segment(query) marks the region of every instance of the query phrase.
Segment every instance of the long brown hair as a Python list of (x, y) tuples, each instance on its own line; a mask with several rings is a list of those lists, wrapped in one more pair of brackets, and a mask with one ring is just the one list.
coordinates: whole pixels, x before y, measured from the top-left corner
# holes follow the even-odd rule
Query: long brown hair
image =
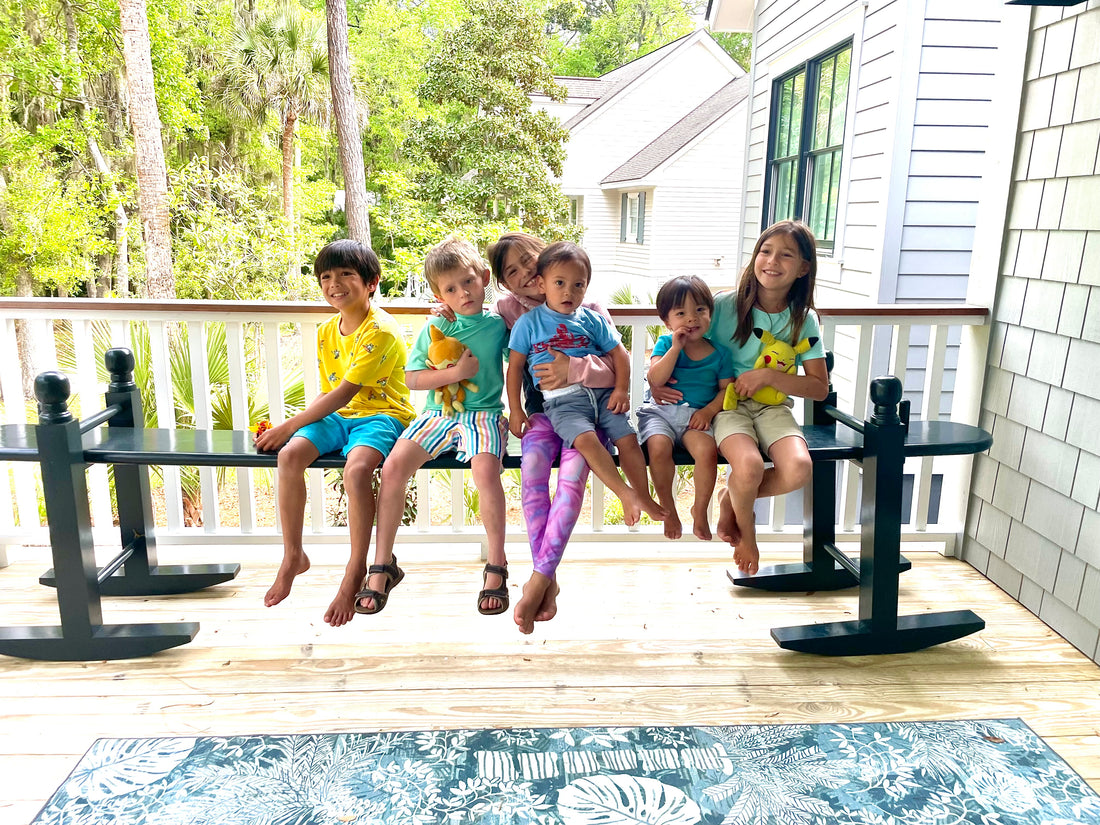
[(509, 251), (514, 247), (531, 255), (533, 264), (546, 246), (545, 242), (536, 236), (523, 232), (517, 232), (504, 233), (498, 240), (488, 245), (486, 253), (494, 279), (502, 288), (508, 288), (504, 278), (504, 271), (505, 259)]
[(753, 330), (752, 311), (757, 302), (758, 284), (755, 275), (755, 261), (764, 242), (779, 234), (786, 234), (794, 241), (803, 259), (809, 263), (809, 271), (793, 283), (787, 295), (788, 306), (790, 310), (790, 329), (792, 345), (799, 340), (802, 327), (810, 310), (814, 309), (814, 292), (817, 269), (816, 241), (811, 229), (802, 221), (784, 220), (771, 225), (761, 233), (754, 247), (752, 255), (739, 280), (736, 303), (738, 323), (732, 339), (742, 347), (748, 340)]

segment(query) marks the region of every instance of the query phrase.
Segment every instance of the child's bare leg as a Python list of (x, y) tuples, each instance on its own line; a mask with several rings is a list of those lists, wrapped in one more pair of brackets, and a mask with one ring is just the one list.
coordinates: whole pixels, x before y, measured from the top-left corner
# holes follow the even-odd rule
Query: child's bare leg
[[(504, 545), (506, 516), (506, 502), (501, 480), (501, 461), (494, 453), (478, 453), (471, 458), (471, 469), (475, 485), (479, 494), (479, 513), (486, 532), (488, 545), (487, 560), (489, 564), (503, 567), (507, 565)], [(498, 589), (506, 584), (498, 574), (489, 573), (485, 578), (483, 589)], [(478, 607), (484, 610), (496, 610), (504, 607), (499, 599), (487, 596)]]
[(615, 444), (619, 454), (619, 463), (628, 482), (639, 498), (642, 509), (653, 519), (663, 521), (669, 514), (667, 509), (653, 499), (649, 492), (649, 482), (644, 454), (634, 434), (618, 439)]
[(758, 494), (761, 498), (779, 495), (803, 488), (809, 481), (812, 475), (812, 463), (805, 440), (797, 436), (788, 436), (773, 443), (767, 452), (774, 466), (765, 470)]
[(678, 516), (673, 490), (673, 485), (676, 471), (672, 456), (674, 442), (666, 436), (654, 435), (647, 439), (646, 445), (649, 455), (649, 470), (659, 502), (669, 514), (664, 520), (664, 535), (669, 539), (679, 539), (682, 534), (682, 525)]
[(696, 430), (689, 430), (683, 434), (683, 443), (694, 459), (694, 477), (695, 495), (691, 511), (693, 519), (693, 533), (699, 539), (709, 541), (713, 538), (709, 524), (709, 509), (717, 474), (717, 446), (712, 436), (707, 432)]
[[(377, 503), (377, 518), (375, 564), (388, 564), (392, 562), (393, 546), (403, 513), (407, 485), (415, 472), (431, 457), (420, 445), (408, 439), (399, 439), (383, 464), (382, 476)], [(367, 587), (378, 592), (385, 592), (389, 580), (383, 572), (368, 577)], [(369, 610), (375, 607), (374, 601), (371, 597), (360, 600), (360, 606)]]
[[(638, 523), (642, 509), (641, 497), (622, 478), (611, 456), (594, 431), (583, 432), (576, 438), (572, 446), (583, 456), (591, 469), (620, 500), (623, 505), (625, 523), (630, 526)], [(636, 436), (629, 436), (637, 448)]]
[(757, 545), (753, 508), (764, 474), (764, 463), (755, 440), (745, 434), (736, 434), (728, 437), (723, 441), (720, 448), (730, 465), (729, 478), (727, 483), (729, 502), (732, 507), (733, 515), (740, 532), (740, 537), (736, 544), (734, 558), (739, 570), (752, 576), (759, 570), (759, 549)]
[(282, 528), (284, 551), (282, 560), (274, 582), (265, 594), (264, 604), (269, 607), (278, 604), (289, 595), (295, 577), (309, 569), (310, 562), (302, 547), (302, 539), (306, 498), (305, 470), (319, 455), (318, 449), (307, 438), (299, 437), (290, 439), (279, 452), (277, 460), (278, 488), (278, 505)]
[(720, 540), (734, 546), (740, 541), (741, 533), (735, 517), (728, 487), (728, 477), (727, 483), (722, 485), (717, 494), (719, 509), (719, 515), (715, 530)]
[(383, 459), (382, 453), (372, 447), (364, 445), (353, 448), (348, 455), (343, 477), (348, 503), (348, 523), (351, 549), (350, 556), (336, 595), (324, 615), (325, 622), (334, 627), (342, 626), (354, 618), (354, 601), (366, 575), (371, 533), (374, 523), (376, 508), (376, 502), (372, 475)]

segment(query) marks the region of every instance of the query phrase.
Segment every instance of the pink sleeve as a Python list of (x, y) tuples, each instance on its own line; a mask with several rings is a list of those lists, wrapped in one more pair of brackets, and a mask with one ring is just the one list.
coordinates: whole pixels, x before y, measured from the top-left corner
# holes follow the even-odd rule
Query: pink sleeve
[(513, 295), (502, 295), (498, 299), (493, 310), (504, 319), (507, 328), (511, 329), (520, 316), (524, 314), (526, 310)]

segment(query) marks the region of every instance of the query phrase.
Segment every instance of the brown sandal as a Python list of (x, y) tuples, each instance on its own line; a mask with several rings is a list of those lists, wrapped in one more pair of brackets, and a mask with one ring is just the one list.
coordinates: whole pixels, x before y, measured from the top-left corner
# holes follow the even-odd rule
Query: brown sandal
[[(371, 574), (382, 573), (388, 577), (384, 592), (365, 587), (356, 594), (354, 605), (354, 610), (356, 614), (372, 615), (380, 612), (385, 608), (390, 593), (404, 578), (404, 571), (397, 564), (396, 556), (392, 555), (390, 564), (378, 565), (370, 565), (368, 569), (368, 581)], [(361, 605), (361, 601), (368, 598), (374, 600), (374, 609), (369, 609)]]
[[(508, 572), (507, 567), (487, 563), (483, 570), (483, 585), (489, 574), (496, 574), (502, 578), (501, 587), (490, 589), (482, 589), (478, 596), (478, 612), (483, 615), (498, 615), (508, 610), (509, 604), (509, 593), (507, 587)], [(481, 604), (487, 599), (496, 599), (500, 601), (501, 607), (493, 609), (484, 609)]]

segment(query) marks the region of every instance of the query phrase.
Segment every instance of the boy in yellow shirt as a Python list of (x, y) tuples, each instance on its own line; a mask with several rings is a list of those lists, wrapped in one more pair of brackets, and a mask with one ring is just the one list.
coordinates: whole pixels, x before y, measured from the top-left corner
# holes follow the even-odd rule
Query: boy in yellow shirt
[(264, 600), (266, 606), (276, 605), (288, 596), (295, 577), (309, 569), (310, 563), (302, 544), (306, 490), (304, 471), (319, 455), (340, 450), (347, 459), (343, 480), (348, 499), (348, 518), (351, 548), (350, 558), (336, 595), (323, 617), (332, 626), (342, 626), (354, 617), (355, 598), (367, 574), (367, 560), (376, 507), (372, 482), (374, 473), (415, 415), (405, 380), (407, 353), (399, 327), (391, 316), (371, 303), (382, 271), (375, 253), (357, 241), (341, 240), (329, 244), (317, 254), (314, 271), (326, 302), (339, 312), (318, 328), (317, 343), (321, 392), (302, 412), (256, 436), (255, 444), (261, 451), (278, 451), (278, 506), (282, 522), (284, 554), (278, 573)]

